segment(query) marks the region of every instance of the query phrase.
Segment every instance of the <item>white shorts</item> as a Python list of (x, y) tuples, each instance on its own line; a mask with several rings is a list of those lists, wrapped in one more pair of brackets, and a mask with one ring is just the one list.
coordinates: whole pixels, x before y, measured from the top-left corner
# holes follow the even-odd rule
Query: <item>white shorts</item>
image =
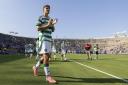
[(33, 51), (34, 50), (30, 49), (29, 48), (28, 53), (33, 53)]
[(38, 53), (40, 54), (47, 53), (51, 53), (52, 51), (52, 45), (51, 47), (52, 43), (48, 41), (43, 41), (41, 49), (42, 50)]
[(90, 54), (90, 51), (86, 51), (86, 53)]
[(61, 54), (66, 54), (66, 53), (65, 49), (62, 49)]

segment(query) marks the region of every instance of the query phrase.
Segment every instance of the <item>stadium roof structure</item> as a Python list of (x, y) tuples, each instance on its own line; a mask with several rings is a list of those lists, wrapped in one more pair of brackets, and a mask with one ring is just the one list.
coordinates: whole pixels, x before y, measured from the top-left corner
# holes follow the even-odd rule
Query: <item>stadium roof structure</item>
[(128, 35), (127, 31), (122, 31), (124, 32), (116, 32), (114, 35), (114, 37), (128, 37)]

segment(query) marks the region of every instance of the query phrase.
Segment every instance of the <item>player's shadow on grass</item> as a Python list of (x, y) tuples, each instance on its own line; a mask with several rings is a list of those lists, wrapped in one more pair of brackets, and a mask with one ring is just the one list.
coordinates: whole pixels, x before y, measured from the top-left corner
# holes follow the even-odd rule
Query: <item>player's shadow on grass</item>
[[(59, 79), (58, 82), (67, 82), (78, 83), (82, 82), (80, 83), (127, 83), (125, 81), (113, 78), (86, 78), (72, 77), (58, 76), (53, 76), (55, 77), (59, 77), (60, 81)], [(127, 80), (128, 82), (128, 79), (124, 79)]]
[(13, 61), (25, 58), (23, 55), (0, 55), (0, 63), (10, 62)]

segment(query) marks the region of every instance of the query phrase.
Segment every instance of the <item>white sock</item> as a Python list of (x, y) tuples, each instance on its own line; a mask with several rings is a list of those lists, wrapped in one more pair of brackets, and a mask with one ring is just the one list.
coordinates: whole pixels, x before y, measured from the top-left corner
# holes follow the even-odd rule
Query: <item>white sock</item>
[(27, 54), (24, 55), (27, 57)]
[(46, 76), (50, 75), (50, 72), (49, 67), (44, 67), (44, 71)]
[(31, 59), (33, 55), (33, 54), (31, 52), (30, 57)]
[(54, 59), (56, 59), (56, 55), (54, 55)]
[(36, 60), (39, 60), (39, 55), (37, 53), (36, 58)]
[(40, 65), (40, 59), (35, 66), (37, 69)]

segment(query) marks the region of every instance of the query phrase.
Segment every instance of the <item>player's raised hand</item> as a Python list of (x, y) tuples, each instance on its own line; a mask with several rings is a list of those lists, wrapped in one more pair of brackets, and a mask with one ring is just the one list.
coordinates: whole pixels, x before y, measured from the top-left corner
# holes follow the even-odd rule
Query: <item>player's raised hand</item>
[(55, 18), (55, 20), (54, 18), (52, 23), (53, 25), (57, 23), (58, 21), (59, 20)]
[(49, 19), (48, 24), (50, 27), (52, 25), (53, 21), (53, 19)]

